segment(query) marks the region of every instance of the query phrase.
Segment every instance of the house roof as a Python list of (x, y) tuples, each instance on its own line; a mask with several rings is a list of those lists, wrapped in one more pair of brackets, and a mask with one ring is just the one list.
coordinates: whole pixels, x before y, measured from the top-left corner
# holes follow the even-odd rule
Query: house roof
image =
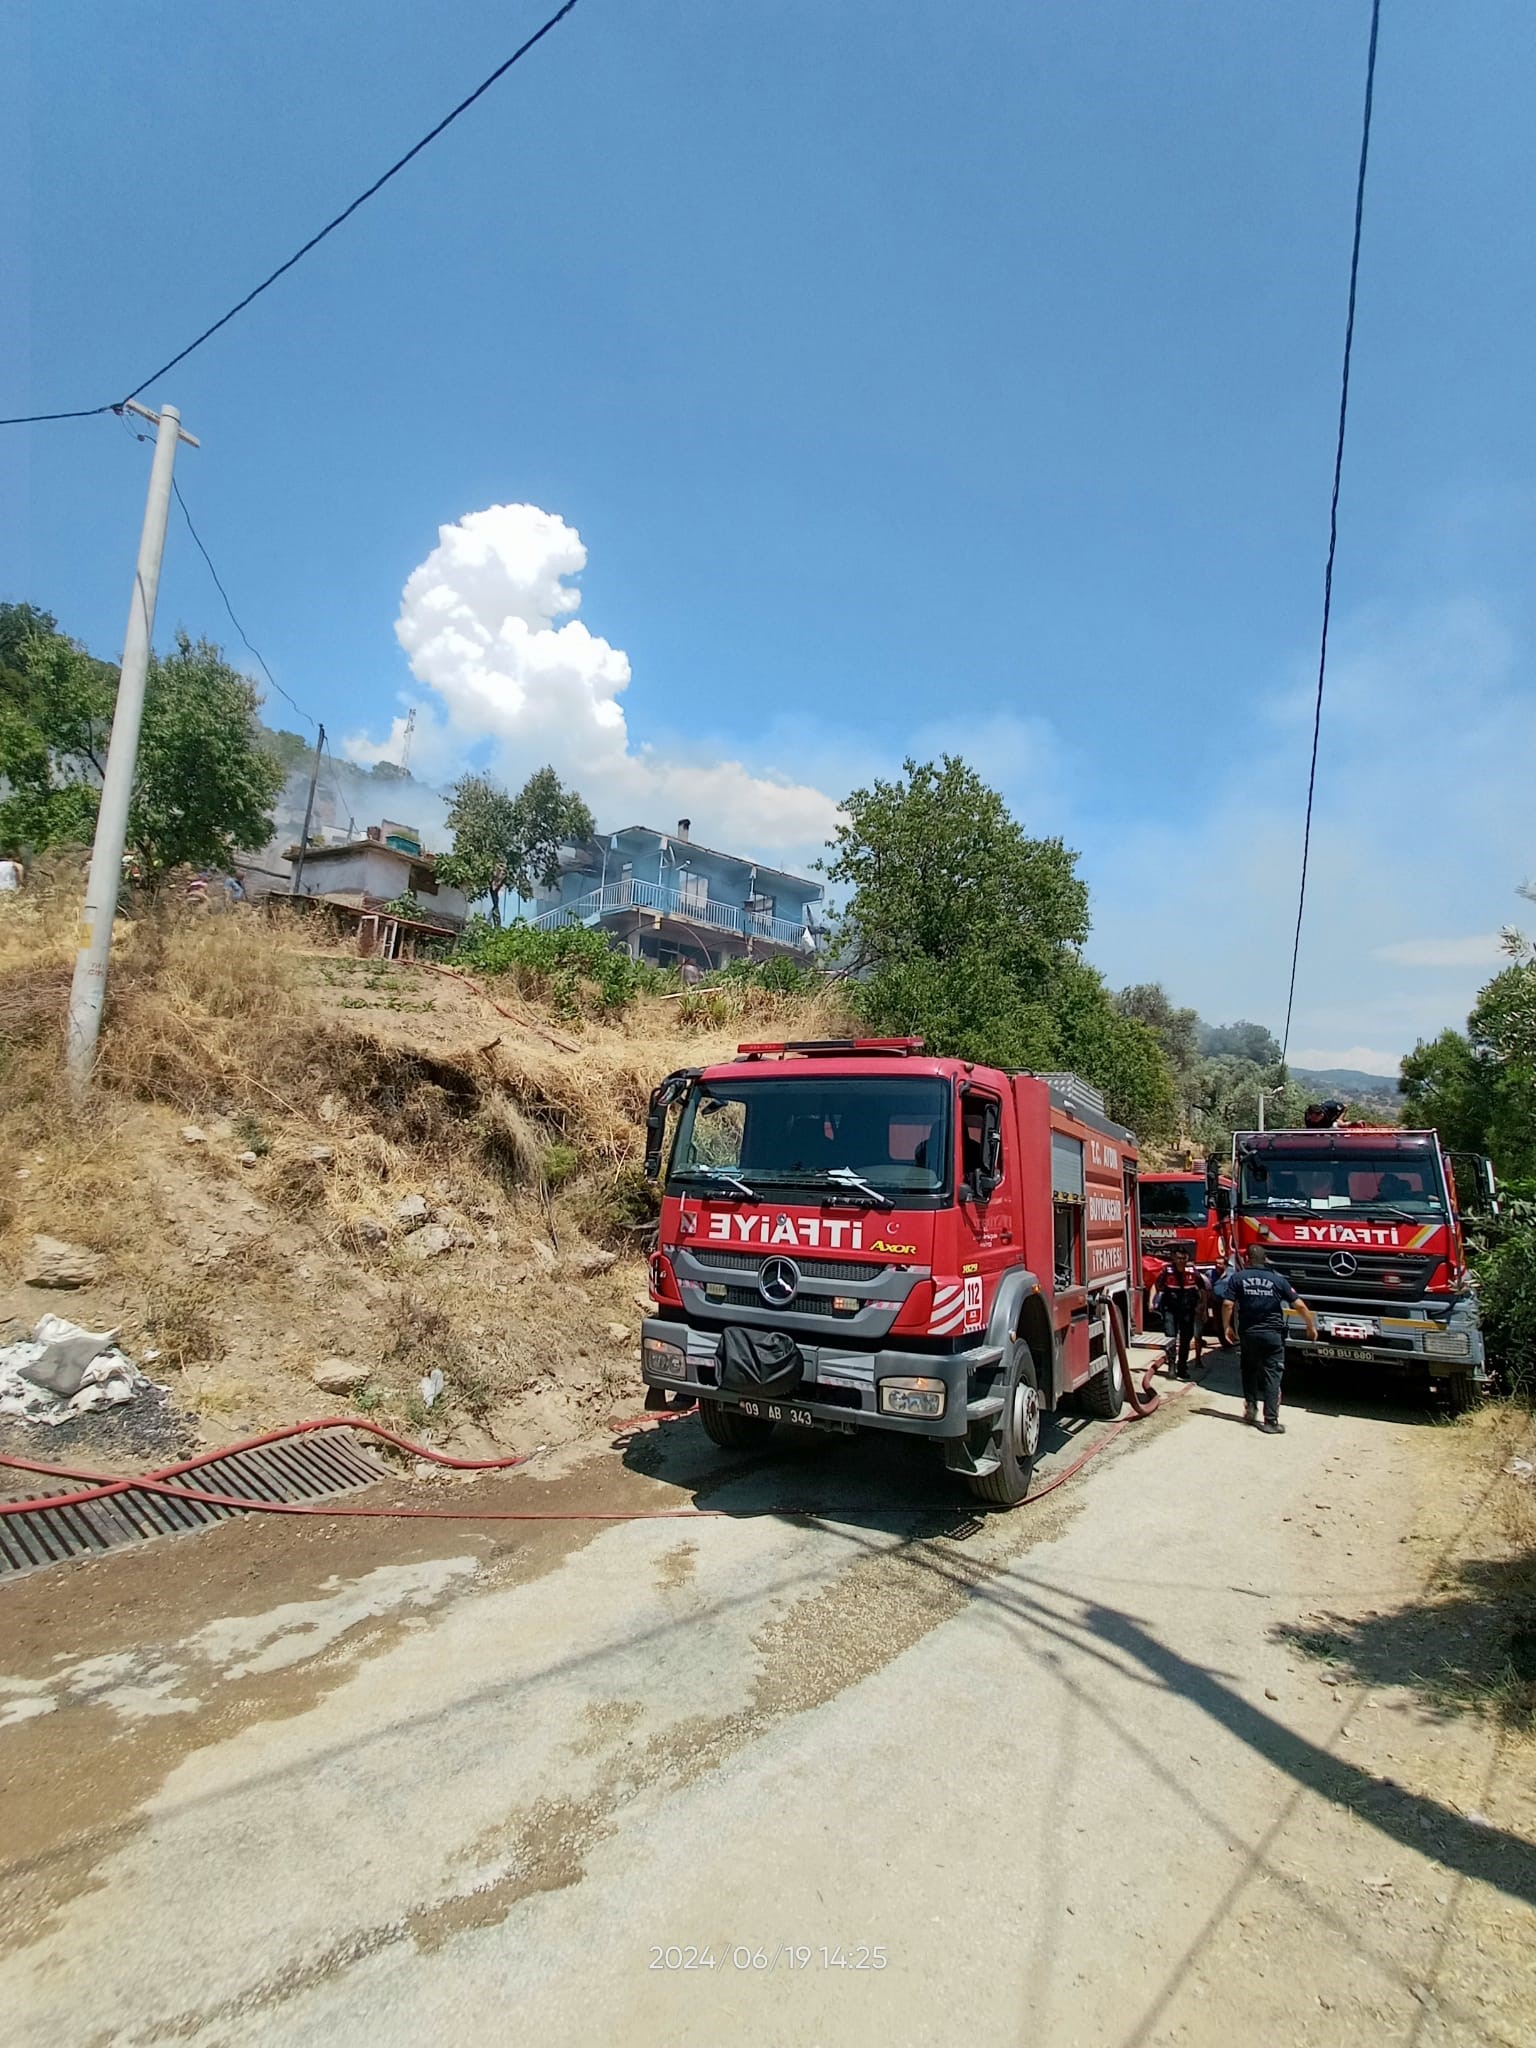
[(680, 838), (675, 829), (666, 832), (643, 825), (633, 825), (620, 829), (611, 835), (598, 833), (598, 843), (610, 836), (623, 840), (632, 837), (646, 838), (657, 841), (666, 838), (673, 846), (682, 845), (746, 869), (755, 869), (759, 878), (767, 878), (792, 883), (807, 891), (813, 900), (821, 897), (823, 889), (821, 884), (789, 871), (781, 870), (761, 861), (706, 846), (692, 837)]
[[(308, 848), (304, 854), (305, 865), (348, 857), (361, 852), (378, 854), (411, 865), (433, 867), (435, 857), (426, 853), (411, 854), (389, 845), (382, 840), (354, 839), (342, 843)], [(299, 847), (296, 843), (287, 849), (284, 857), (292, 861), (298, 859)]]

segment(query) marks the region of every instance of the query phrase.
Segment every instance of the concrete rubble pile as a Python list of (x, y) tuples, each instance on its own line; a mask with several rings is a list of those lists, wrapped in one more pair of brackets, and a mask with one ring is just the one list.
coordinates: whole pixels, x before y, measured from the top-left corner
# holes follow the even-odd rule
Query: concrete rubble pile
[(0, 1346), (0, 1414), (54, 1427), (94, 1411), (123, 1405), (154, 1385), (118, 1346), (117, 1331), (91, 1332), (57, 1315), (46, 1314), (38, 1321), (31, 1338)]

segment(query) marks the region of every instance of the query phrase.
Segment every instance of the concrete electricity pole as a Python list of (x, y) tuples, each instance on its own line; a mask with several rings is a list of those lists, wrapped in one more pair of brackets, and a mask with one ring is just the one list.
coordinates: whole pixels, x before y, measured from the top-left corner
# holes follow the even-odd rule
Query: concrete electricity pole
[(326, 736), (323, 724), (317, 728), (317, 738), (297, 859), (292, 869), (290, 895), (299, 894), (307, 854), (320, 764)]
[(181, 430), (178, 410), (167, 405), (158, 415), (130, 400), (124, 408), (157, 425), (157, 434), (126, 631), (107, 760), (101, 794), (66, 1027), (66, 1061), (73, 1086), (82, 1090), (90, 1081), (96, 1055), (139, 738), (158, 587), (178, 439), (197, 447), (197, 440)]

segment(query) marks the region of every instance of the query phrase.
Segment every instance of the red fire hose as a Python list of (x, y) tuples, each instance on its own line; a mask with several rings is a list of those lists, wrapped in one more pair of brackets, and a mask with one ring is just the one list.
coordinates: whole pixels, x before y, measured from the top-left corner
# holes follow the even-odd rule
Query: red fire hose
[[(652, 1519), (741, 1518), (741, 1510), (696, 1507), (641, 1510), (529, 1510), (342, 1505), (329, 1502), (295, 1503), (274, 1502), (170, 1483), (223, 1458), (326, 1429), (346, 1428), (371, 1435), (419, 1459), (460, 1471), (506, 1471), (528, 1463), (530, 1453), (487, 1459), (463, 1459), (405, 1438), (361, 1416), (337, 1416), (293, 1424), (144, 1475), (110, 1476), (0, 1454), (0, 1467), (75, 1482), (78, 1491), (0, 1503), (0, 1517), (93, 1504), (136, 1489), (174, 1500), (249, 1512), (348, 1518), (529, 1522), (626, 1522)], [(1161, 1399), (1149, 1386), (1153, 1367), (1137, 1388), (1118, 1312), (1110, 1303), (1111, 1326), (1134, 1416), (1151, 1414)], [(1079, 1457), (1028, 1496), (1031, 1502), (1044, 1498), (1108, 1447), (1133, 1418), (1122, 1418)], [(692, 1410), (636, 1418), (617, 1426), (626, 1430), (685, 1418)], [(811, 1515), (836, 1512), (798, 1507), (763, 1507), (750, 1511), (758, 1515)], [(892, 1513), (951, 1512), (957, 1504), (904, 1503)]]

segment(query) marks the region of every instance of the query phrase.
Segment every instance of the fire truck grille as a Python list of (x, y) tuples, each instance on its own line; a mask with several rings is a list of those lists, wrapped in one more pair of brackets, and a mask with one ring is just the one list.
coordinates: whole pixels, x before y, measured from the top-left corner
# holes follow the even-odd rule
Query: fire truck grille
[[(797, 1253), (790, 1253), (802, 1276), (811, 1279), (852, 1282), (878, 1279), (888, 1268), (882, 1263), (804, 1259)], [(740, 1252), (699, 1248), (689, 1245), (685, 1248), (689, 1256), (700, 1266), (756, 1273), (769, 1253), (759, 1252)], [(759, 1300), (754, 1289), (749, 1295), (754, 1304)]]
[[(1304, 1297), (1342, 1297), (1408, 1301), (1421, 1299), (1438, 1261), (1438, 1257), (1365, 1250), (1353, 1251), (1344, 1246), (1268, 1246), (1270, 1263), (1288, 1277)], [(1340, 1273), (1331, 1262), (1352, 1257), (1353, 1268)]]
[[(786, 1306), (797, 1315), (817, 1316), (840, 1320), (848, 1320), (854, 1311), (834, 1310), (831, 1297), (800, 1293)], [(707, 1300), (710, 1307), (730, 1306), (763, 1309), (764, 1300), (756, 1287), (726, 1286), (722, 1291), (711, 1295)], [(809, 1271), (802, 1266), (802, 1273)]]

